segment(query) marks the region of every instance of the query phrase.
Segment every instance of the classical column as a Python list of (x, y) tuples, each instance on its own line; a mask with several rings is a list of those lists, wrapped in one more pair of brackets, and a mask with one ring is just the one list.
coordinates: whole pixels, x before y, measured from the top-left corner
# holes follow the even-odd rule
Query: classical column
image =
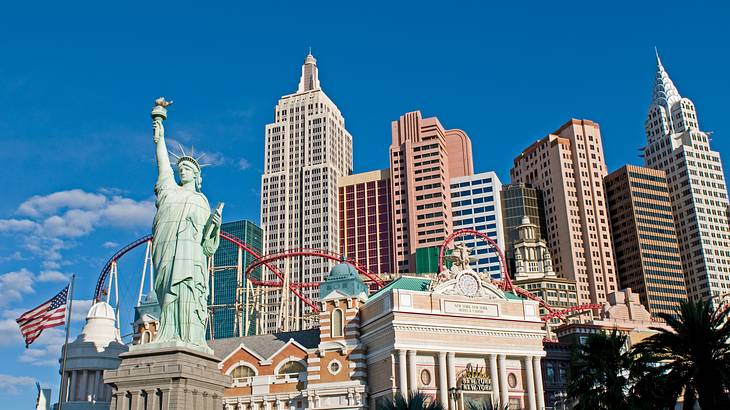
[(411, 393), (414, 394), (418, 391), (417, 377), (416, 372), (417, 372), (416, 367), (416, 358), (417, 352), (414, 350), (408, 350), (408, 384), (410, 388)]
[(499, 378), (500, 400), (502, 405), (508, 404), (509, 400), (508, 391), (508, 381), (506, 365), (506, 355), (502, 354), (498, 355)]
[(538, 356), (533, 356), (533, 365), (535, 386), (535, 390), (537, 402), (537, 410), (543, 410), (545, 407), (544, 392), (542, 375), (541, 364), (541, 358)]
[(448, 406), (448, 388), (447, 373), (446, 356), (446, 352), (439, 352), (438, 355), (439, 364), (438, 362), (439, 374), (439, 400), (444, 406)]
[[(489, 354), (490, 377), (492, 386), (492, 399), (495, 403), (499, 400), (499, 396), (498, 392), (499, 392), (500, 381), (498, 375), (497, 358), (497, 354)], [(501, 404), (504, 406), (506, 403)]]
[[(456, 387), (455, 362), (455, 352), (447, 352), (447, 362), (448, 384), (448, 389)], [(456, 409), (456, 401), (450, 397), (449, 400), (450, 405), (449, 406), (450, 409)]]
[(526, 376), (524, 382), (527, 388), (527, 392), (528, 410), (536, 410), (536, 399), (535, 394), (533, 362), (531, 356), (524, 356), (523, 359), (525, 370)]
[(98, 380), (99, 376), (99, 372), (95, 370), (92, 373), (92, 374), (89, 391), (87, 392), (87, 396), (86, 400), (89, 401), (97, 401)]
[(406, 363), (406, 350), (400, 349), (398, 350), (399, 366), (399, 388), (400, 392), (404, 397), (408, 397), (408, 385), (406, 373), (407, 373), (406, 368), (407, 370)]
[(84, 401), (85, 399), (85, 395), (86, 387), (88, 376), (88, 372), (85, 370), (81, 370), (80, 372), (81, 378), (80, 376), (79, 381), (76, 385), (77, 389), (76, 398), (77, 401)]

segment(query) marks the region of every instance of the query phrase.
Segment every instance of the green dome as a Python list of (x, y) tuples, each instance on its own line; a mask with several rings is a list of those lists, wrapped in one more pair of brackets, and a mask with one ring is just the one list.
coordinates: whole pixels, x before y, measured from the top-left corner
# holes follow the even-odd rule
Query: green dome
[(358, 271), (352, 265), (344, 262), (344, 257), (341, 262), (331, 269), (329, 274), (326, 278), (320, 285), (320, 299), (323, 299), (333, 291), (336, 290), (348, 296), (356, 296), (364, 293), (367, 297), (368, 289), (362, 280)]

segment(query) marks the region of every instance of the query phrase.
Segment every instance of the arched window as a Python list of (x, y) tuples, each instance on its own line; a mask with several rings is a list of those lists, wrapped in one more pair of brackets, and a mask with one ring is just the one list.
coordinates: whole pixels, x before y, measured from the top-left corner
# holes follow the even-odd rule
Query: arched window
[(302, 373), (306, 373), (306, 367), (302, 363), (295, 361), (290, 361), (280, 367), (277, 374), (280, 375), (298, 376)]
[(148, 331), (144, 331), (142, 335), (142, 344), (149, 343), (151, 342), (151, 333)]
[(339, 337), (343, 336), (343, 313), (341, 309), (336, 309), (332, 311), (331, 320), (331, 337)]
[(244, 365), (240, 365), (234, 369), (230, 374), (234, 382), (242, 383), (243, 382), (249, 382), (251, 377), (255, 376), (255, 371), (251, 367)]

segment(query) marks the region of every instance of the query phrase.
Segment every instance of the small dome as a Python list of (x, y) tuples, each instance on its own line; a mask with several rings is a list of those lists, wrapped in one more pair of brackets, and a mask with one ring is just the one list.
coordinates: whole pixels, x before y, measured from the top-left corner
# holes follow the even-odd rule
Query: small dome
[(102, 301), (94, 304), (90, 309), (86, 317), (87, 321), (90, 319), (98, 319), (96, 318), (104, 319), (108, 319), (115, 320), (115, 314), (114, 309), (111, 305), (107, 303)]
[(331, 269), (327, 279), (328, 280), (338, 279), (350, 277), (358, 277), (359, 275), (355, 268), (351, 265), (342, 261), (341, 263), (335, 266)]

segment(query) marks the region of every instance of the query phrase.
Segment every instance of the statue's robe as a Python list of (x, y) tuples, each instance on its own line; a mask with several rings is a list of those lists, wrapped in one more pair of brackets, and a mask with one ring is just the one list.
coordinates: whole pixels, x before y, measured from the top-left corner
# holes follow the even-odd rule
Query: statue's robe
[(152, 256), (155, 270), (154, 286), (161, 309), (160, 323), (155, 342), (180, 341), (206, 347), (205, 338), (205, 329), (207, 321), (208, 283), (207, 257), (213, 255), (218, 247), (219, 236), (214, 234), (212, 238), (203, 238), (210, 216), (210, 207), (206, 197), (202, 194), (179, 186), (174, 179), (171, 168), (160, 175), (155, 188), (157, 212), (154, 219), (153, 228)]

